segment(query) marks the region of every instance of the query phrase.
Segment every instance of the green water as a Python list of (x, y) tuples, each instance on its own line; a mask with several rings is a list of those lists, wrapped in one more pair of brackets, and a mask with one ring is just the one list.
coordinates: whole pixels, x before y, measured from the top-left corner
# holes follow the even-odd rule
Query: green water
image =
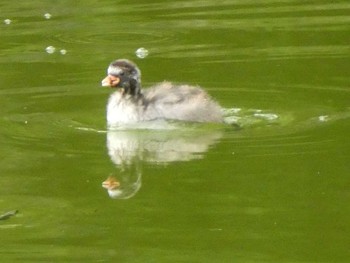
[[(350, 5), (349, 1), (243, 0), (210, 1), (206, 0), (174, 1), (33, 1), (18, 2), (4, 1), (0, 3), (0, 215), (13, 210), (19, 210), (16, 215), (0, 221), (0, 262), (298, 262), (348, 262), (350, 257), (349, 161), (350, 151), (349, 133), (350, 101)], [(115, 58), (133, 59), (142, 70), (144, 87), (165, 80), (202, 86), (222, 105), (238, 125), (213, 127), (188, 124), (174, 124), (176, 129), (106, 131), (105, 106), (110, 90), (99, 87), (107, 66)], [(117, 177), (121, 185), (121, 195), (112, 199), (101, 185), (109, 176)], [(146, 48), (150, 54), (142, 60), (134, 53), (140, 47)], [(53, 55), (46, 52), (48, 46), (56, 47)], [(50, 20), (43, 16), (47, 13), (51, 14)]]

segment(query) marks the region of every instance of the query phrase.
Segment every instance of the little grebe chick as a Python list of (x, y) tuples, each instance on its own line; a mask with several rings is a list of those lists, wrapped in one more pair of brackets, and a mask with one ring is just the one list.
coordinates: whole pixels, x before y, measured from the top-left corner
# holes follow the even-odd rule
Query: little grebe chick
[(108, 75), (102, 81), (102, 86), (106, 86), (118, 89), (110, 96), (107, 108), (107, 118), (108, 126), (116, 126), (122, 124), (128, 124), (159, 119), (187, 121), (192, 122), (209, 122), (218, 123), (223, 122), (223, 118), (221, 108), (218, 103), (212, 100), (208, 94), (202, 88), (186, 85), (175, 85), (169, 82), (160, 83), (150, 88), (143, 90), (141, 88), (141, 73), (138, 67), (131, 61), (124, 59), (120, 59), (111, 63), (108, 68)]

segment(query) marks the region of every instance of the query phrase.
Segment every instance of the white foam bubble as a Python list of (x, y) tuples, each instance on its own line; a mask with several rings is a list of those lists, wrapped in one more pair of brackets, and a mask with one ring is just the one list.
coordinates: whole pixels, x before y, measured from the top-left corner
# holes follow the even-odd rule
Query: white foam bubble
[(8, 25), (12, 23), (12, 20), (10, 19), (5, 19), (4, 22), (7, 26)]
[(45, 13), (44, 16), (46, 19), (49, 19), (53, 16), (49, 13)]
[(325, 122), (329, 120), (329, 116), (327, 115), (322, 115), (318, 117), (319, 121), (321, 122)]
[(47, 46), (49, 47), (45, 47), (47, 48), (45, 49), (48, 54), (53, 54), (55, 51), (56, 50), (55, 47), (51, 46)]
[(136, 56), (140, 58), (144, 58), (148, 56), (149, 52), (148, 50), (142, 47), (140, 48), (138, 48), (135, 52)]

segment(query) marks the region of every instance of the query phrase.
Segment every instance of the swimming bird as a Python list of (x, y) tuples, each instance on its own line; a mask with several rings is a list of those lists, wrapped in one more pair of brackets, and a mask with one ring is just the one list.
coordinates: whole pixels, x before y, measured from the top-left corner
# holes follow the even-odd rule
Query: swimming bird
[(147, 89), (142, 89), (141, 82), (141, 72), (137, 65), (131, 61), (126, 59), (118, 59), (110, 64), (107, 71), (107, 75), (102, 81), (102, 86), (110, 87), (117, 89), (110, 96), (107, 106), (107, 122), (109, 127), (117, 126), (123, 124), (130, 124), (161, 119), (168, 120), (174, 120), (192, 122), (208, 122), (219, 123), (223, 122), (222, 110), (219, 104), (212, 99), (202, 88), (188, 85), (179, 85), (164, 81)]

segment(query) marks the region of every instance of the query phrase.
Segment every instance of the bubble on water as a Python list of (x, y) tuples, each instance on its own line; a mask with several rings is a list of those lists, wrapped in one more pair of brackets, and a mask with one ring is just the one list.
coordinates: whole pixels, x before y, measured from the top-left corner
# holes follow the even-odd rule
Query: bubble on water
[(45, 49), (48, 54), (53, 54), (55, 51), (56, 50), (55, 47), (51, 46), (47, 46), (49, 47), (45, 47), (47, 48)]
[(44, 16), (46, 19), (49, 19), (53, 16), (49, 13), (45, 13)]
[(67, 50), (63, 49), (61, 49), (60, 52), (63, 56), (64, 55), (67, 53)]
[(4, 22), (7, 26), (8, 25), (12, 23), (13, 22), (9, 19), (5, 19)]
[(321, 122), (325, 122), (329, 120), (329, 116), (327, 115), (322, 115), (318, 117), (318, 120)]
[(148, 50), (142, 47), (140, 48), (138, 48), (135, 52), (136, 56), (139, 58), (144, 58), (148, 56), (149, 52)]

